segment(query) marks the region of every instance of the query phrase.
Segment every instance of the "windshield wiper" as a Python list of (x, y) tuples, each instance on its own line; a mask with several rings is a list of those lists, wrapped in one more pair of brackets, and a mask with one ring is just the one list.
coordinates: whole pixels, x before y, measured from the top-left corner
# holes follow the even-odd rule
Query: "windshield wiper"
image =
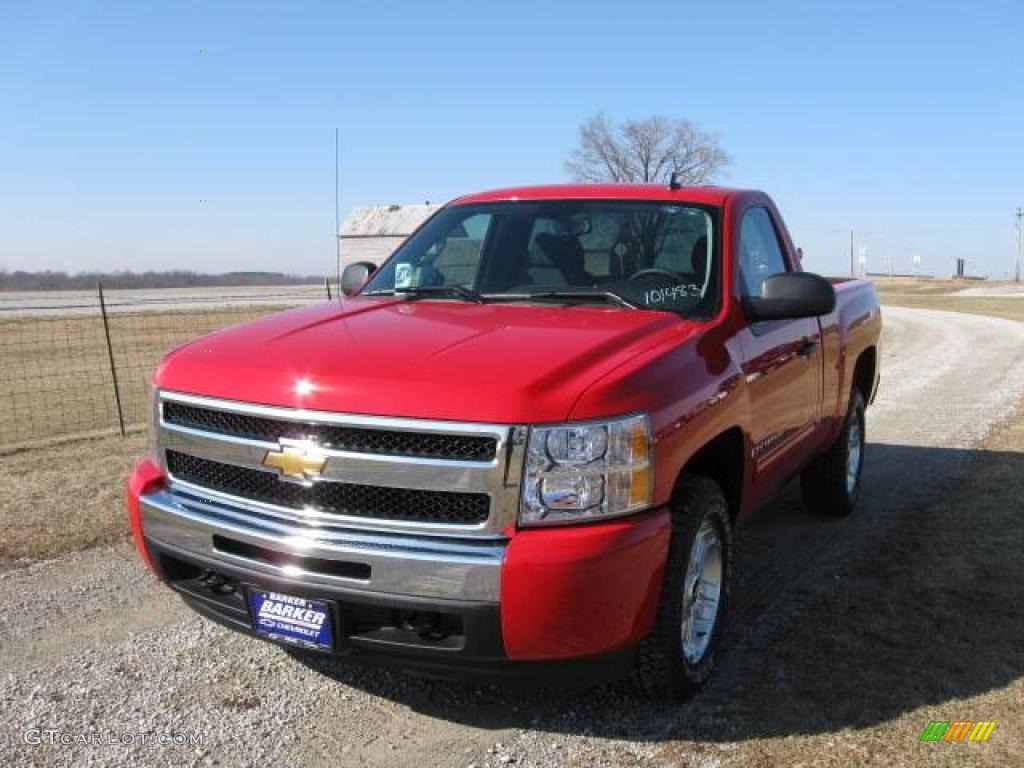
[(374, 292), (370, 295), (392, 294), (398, 296), (421, 297), (437, 296), (457, 298), (476, 303), (484, 303), (485, 297), (473, 290), (457, 284), (451, 285), (423, 286), (408, 286), (389, 291)]
[(625, 308), (640, 309), (639, 305), (614, 292), (608, 291), (550, 291), (515, 293), (492, 293), (482, 294), (459, 284), (432, 286), (409, 286), (392, 290), (371, 291), (362, 295), (388, 295), (418, 297), (438, 296), (457, 298), (477, 303), (498, 302), (560, 300), (573, 301), (597, 301), (616, 304)]
[(638, 305), (618, 294), (610, 291), (546, 291), (542, 292), (509, 294), (488, 294), (482, 297), (489, 300), (502, 299), (511, 301), (520, 300), (557, 300), (561, 299), (572, 300), (598, 300), (607, 303), (613, 303), (626, 308), (639, 309)]

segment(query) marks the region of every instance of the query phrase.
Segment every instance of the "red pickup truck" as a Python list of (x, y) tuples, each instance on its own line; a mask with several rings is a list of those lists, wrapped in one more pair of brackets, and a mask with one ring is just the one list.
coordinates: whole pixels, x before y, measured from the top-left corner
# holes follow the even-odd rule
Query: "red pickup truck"
[(820, 515), (846, 515), (857, 501), (864, 455), (865, 409), (877, 389), (880, 313), (872, 285), (859, 281), (829, 281), (806, 272), (771, 199), (757, 191), (649, 185), (569, 185), (500, 190), (461, 198), (440, 209), (381, 265), (354, 263), (343, 272), (341, 298), (221, 330), (168, 353), (155, 374), (152, 445), (129, 479), (127, 504), (135, 544), (147, 565), (197, 611), (240, 631), (315, 653), (392, 662), (433, 673), (631, 670), (642, 690), (659, 699), (677, 699), (692, 693), (709, 675), (728, 597), (733, 531), (797, 474), (809, 508)]

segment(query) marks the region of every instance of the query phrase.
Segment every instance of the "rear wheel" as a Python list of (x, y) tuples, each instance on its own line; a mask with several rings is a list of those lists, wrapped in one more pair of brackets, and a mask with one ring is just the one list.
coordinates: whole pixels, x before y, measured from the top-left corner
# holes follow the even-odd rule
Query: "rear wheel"
[(694, 694), (712, 673), (715, 648), (726, 609), (731, 561), (731, 535), (727, 502), (717, 482), (704, 477), (690, 476), (683, 479), (672, 505), (673, 522), (671, 539), (659, 604), (652, 633), (640, 644), (633, 679), (645, 694), (659, 700), (682, 700)]
[(860, 488), (865, 450), (865, 406), (863, 396), (856, 388), (851, 396), (847, 415), (840, 434), (830, 449), (805, 469), (801, 475), (801, 489), (805, 503), (812, 512), (821, 516), (838, 517), (849, 515), (855, 507)]

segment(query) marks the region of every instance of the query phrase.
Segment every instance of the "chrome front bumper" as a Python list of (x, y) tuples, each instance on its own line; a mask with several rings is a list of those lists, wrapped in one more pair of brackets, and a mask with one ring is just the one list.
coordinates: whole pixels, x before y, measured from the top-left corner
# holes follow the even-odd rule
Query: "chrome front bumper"
[[(431, 598), (498, 603), (501, 568), (506, 546), (503, 539), (454, 539), (293, 524), (257, 509), (173, 486), (141, 497), (140, 507), (145, 537), (171, 551), (207, 562), (221, 563), (305, 587), (336, 587), (382, 595)], [(347, 569), (360, 577), (344, 575)]]

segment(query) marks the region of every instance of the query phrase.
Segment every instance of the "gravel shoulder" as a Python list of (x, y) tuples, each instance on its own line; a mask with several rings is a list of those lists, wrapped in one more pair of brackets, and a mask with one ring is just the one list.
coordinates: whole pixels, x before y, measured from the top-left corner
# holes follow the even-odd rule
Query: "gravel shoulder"
[[(820, 522), (803, 513), (792, 487), (741, 534), (733, 608), (717, 675), (701, 695), (685, 706), (664, 708), (645, 703), (625, 684), (580, 689), (502, 688), (427, 680), (378, 669), (300, 663), (276, 647), (236, 635), (192, 614), (142, 570), (124, 541), (0, 571), (4, 610), (0, 615), (0, 739), (6, 764), (357, 765), (361, 766), (634, 765), (1004, 765), (1024, 763), (1024, 656), (1018, 640), (1023, 630), (1020, 498), (1024, 490), (1024, 430), (1017, 407), (1024, 401), (1024, 325), (999, 319), (886, 306), (882, 390), (869, 415), (870, 445), (861, 512), (849, 520)], [(64, 733), (199, 734), (202, 744), (26, 745), (23, 734), (31, 728), (52, 728)], [(929, 719), (994, 719), (1000, 722), (988, 744), (923, 745), (916, 742)], [(97, 476), (92, 494), (109, 515), (120, 514), (120, 505)], [(58, 514), (70, 494), (33, 497), (38, 510)]]

